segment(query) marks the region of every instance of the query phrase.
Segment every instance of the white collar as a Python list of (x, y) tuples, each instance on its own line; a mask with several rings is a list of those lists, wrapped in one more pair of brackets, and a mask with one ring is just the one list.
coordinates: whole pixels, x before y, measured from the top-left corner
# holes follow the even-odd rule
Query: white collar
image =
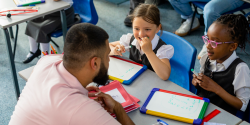
[[(159, 37), (156, 33), (155, 35), (151, 42), (152, 46), (152, 50), (154, 50), (155, 49), (157, 45), (159, 40)], [(134, 39), (132, 43), (130, 44), (136, 46), (136, 47), (140, 52), (142, 56), (144, 53), (141, 49), (140, 51), (140, 45), (138, 41), (136, 40), (138, 39)]]
[[(238, 59), (238, 56), (237, 56), (235, 51), (234, 51), (229, 58), (225, 60), (222, 64), (225, 68), (226, 70), (230, 65), (237, 57)], [(210, 62), (216, 65), (217, 64), (216, 60), (210, 60)]]

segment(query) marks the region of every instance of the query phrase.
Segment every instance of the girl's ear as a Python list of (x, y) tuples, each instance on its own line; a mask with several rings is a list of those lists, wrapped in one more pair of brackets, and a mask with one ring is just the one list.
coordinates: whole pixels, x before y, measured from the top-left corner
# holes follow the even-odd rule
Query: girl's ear
[(236, 43), (232, 43), (230, 46), (230, 51), (233, 51), (237, 49), (238, 45), (238, 43), (234, 42)]
[(161, 23), (157, 28), (156, 33), (160, 32), (158, 31), (162, 29), (161, 27), (162, 27)]

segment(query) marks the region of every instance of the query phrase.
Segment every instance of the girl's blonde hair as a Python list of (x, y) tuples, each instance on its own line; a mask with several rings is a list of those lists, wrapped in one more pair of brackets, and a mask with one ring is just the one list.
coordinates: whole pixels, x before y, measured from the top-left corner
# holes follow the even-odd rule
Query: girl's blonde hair
[[(135, 8), (132, 14), (130, 15), (129, 16), (133, 23), (134, 18), (139, 17), (140, 17), (147, 22), (152, 24), (156, 24), (158, 28), (159, 25), (160, 27), (161, 22), (160, 24), (160, 12), (156, 5), (150, 4), (140, 4), (139, 6)], [(161, 35), (163, 31), (162, 30), (162, 26), (161, 29)]]

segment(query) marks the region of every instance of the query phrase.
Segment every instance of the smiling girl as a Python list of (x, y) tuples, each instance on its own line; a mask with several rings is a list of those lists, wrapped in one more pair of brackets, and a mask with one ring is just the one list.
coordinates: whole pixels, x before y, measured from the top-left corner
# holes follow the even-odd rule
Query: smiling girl
[(145, 4), (140, 4), (134, 11), (130, 16), (132, 21), (133, 33), (133, 34), (129, 33), (125, 35), (123, 35), (120, 39), (120, 41), (113, 42), (109, 44), (111, 49), (110, 55), (118, 55), (122, 56), (122, 54), (126, 51), (125, 47), (130, 46), (132, 47), (127, 51), (131, 51), (130, 52), (129, 58), (134, 61), (138, 63), (146, 65), (149, 69), (156, 72), (156, 73), (161, 79), (166, 80), (169, 78), (171, 70), (170, 63), (169, 61), (172, 57), (174, 53), (174, 49), (172, 45), (168, 45), (163, 41), (161, 40), (157, 34), (162, 27), (160, 21), (160, 14), (159, 10), (155, 5)]
[(224, 15), (217, 19), (209, 28), (206, 36), (203, 36), (204, 43), (206, 44), (207, 50), (207, 55), (202, 56), (200, 61), (201, 67), (200, 72), (201, 72), (198, 76), (194, 75), (193, 76), (192, 84), (198, 89), (197, 93), (199, 96), (209, 98), (212, 103), (235, 115), (237, 112), (237, 110), (245, 111), (249, 102), (250, 94), (250, 75), (249, 68), (246, 63), (241, 60), (236, 54), (235, 50), (238, 47), (244, 50), (246, 45), (247, 39), (249, 32), (249, 25), (245, 17), (242, 15), (227, 14), (229, 15)]

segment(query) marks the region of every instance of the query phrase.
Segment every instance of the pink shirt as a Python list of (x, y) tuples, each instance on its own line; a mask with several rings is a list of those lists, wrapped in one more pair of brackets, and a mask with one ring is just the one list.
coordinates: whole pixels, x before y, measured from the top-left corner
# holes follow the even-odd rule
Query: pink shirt
[(62, 55), (55, 55), (45, 56), (39, 60), (25, 86), (21, 94), (10, 121), (8, 125), (84, 125), (120, 125), (120, 123), (116, 120), (105, 110), (100, 106), (100, 104), (91, 99), (88, 98), (88, 91), (81, 85), (79, 81), (64, 68), (62, 61)]

